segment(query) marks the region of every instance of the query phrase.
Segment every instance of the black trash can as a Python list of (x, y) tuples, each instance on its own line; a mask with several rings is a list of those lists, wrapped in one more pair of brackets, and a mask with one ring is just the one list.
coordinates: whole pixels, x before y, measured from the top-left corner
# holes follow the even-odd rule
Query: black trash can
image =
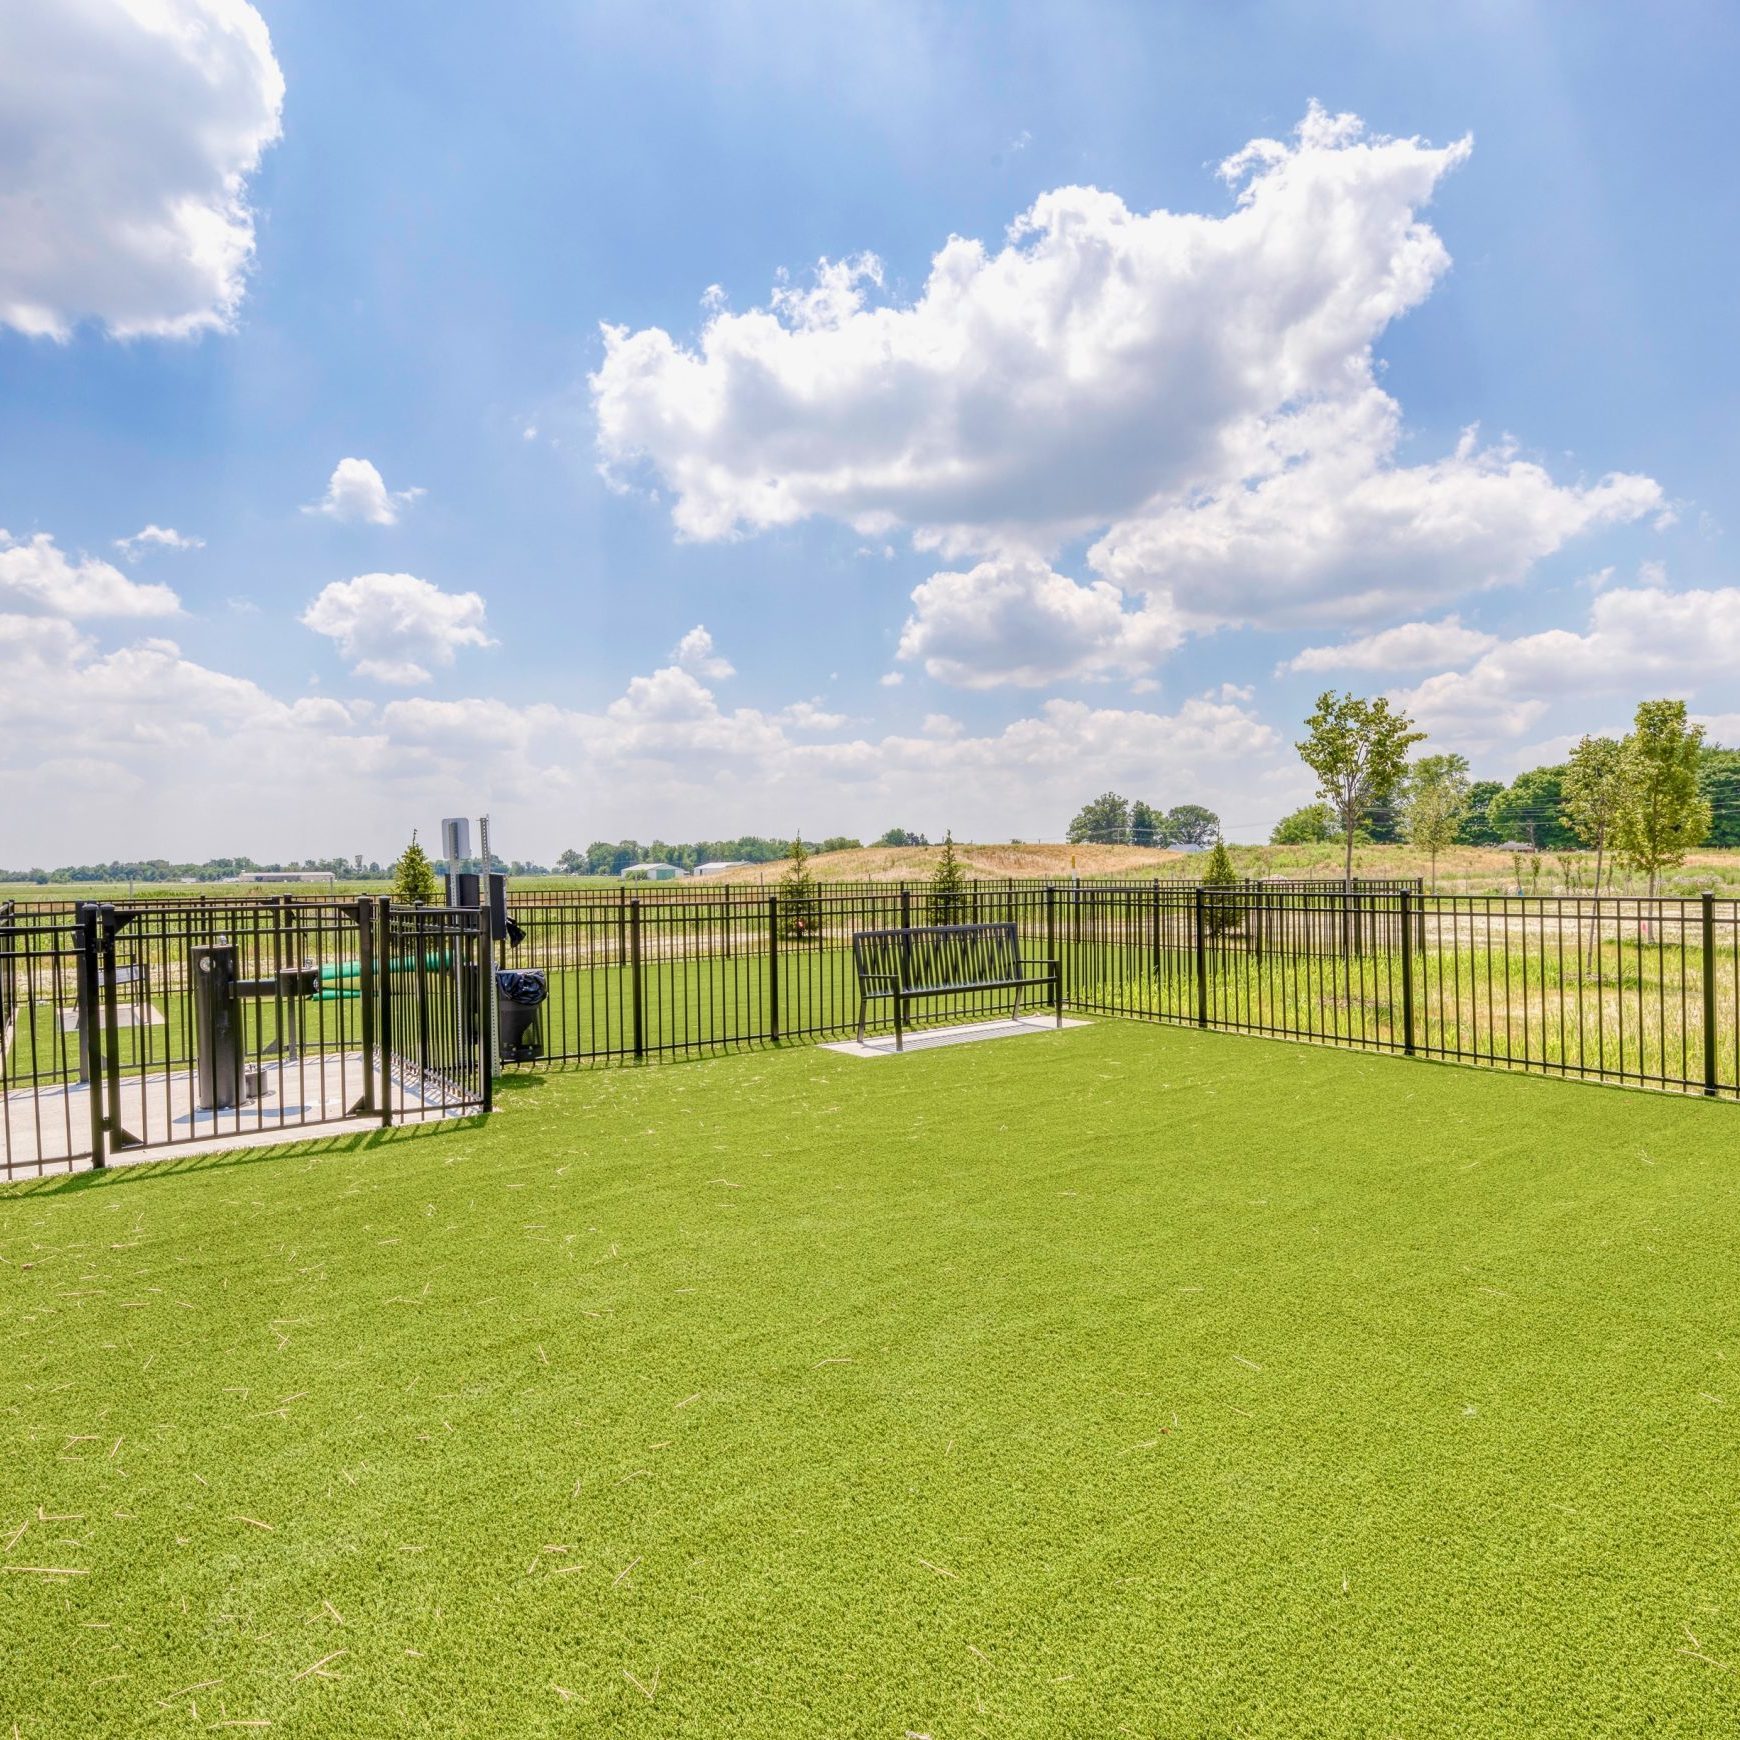
[(503, 1062), (522, 1062), (535, 1060), (543, 1055), (543, 1038), (541, 1028), (541, 1010), (548, 994), (545, 971), (540, 969), (515, 970), (503, 969), (497, 972), (497, 1020), (500, 1055)]

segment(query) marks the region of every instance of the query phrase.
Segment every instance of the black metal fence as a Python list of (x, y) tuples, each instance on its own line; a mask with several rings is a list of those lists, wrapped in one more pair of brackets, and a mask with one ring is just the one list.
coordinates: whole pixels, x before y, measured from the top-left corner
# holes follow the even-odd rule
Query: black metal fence
[[(1025, 953), (1060, 962), (1068, 1009), (1684, 1091), (1734, 1094), (1740, 1087), (1740, 908), (1732, 899), (1424, 895), (1408, 881), (1383, 891), (1320, 884), (1231, 888), (1113, 882), (975, 887), (944, 903), (925, 890), (822, 891), (796, 904), (782, 896), (577, 902), (532, 894), (515, 897), (510, 911), (526, 934), (510, 961), (544, 970), (551, 988), (544, 1026), (547, 1061), (645, 1058), (781, 1040), (842, 1037), (856, 1028), (859, 1004), (849, 945), (854, 931), (927, 923), (995, 920), (1016, 924)], [(930, 1020), (944, 1024), (998, 1012), (1000, 998), (964, 996), (931, 1007)]]
[(312, 1128), (359, 1118), (385, 1122), (488, 1109), (491, 1089), (487, 1058), (492, 947), (486, 912), (475, 908), (395, 910), (388, 901), (277, 896), (253, 899), (0, 907), (0, 1159), (7, 1177), (104, 1162), (111, 1156)]
[[(549, 996), (540, 1013), (541, 1063), (659, 1059), (755, 1044), (848, 1037), (860, 1014), (850, 939), (859, 931), (936, 923), (1009, 922), (1029, 959), (1059, 961), (1066, 1009), (1686, 1092), (1740, 1094), (1740, 905), (1735, 899), (1421, 894), (1417, 885), (1248, 884), (1230, 888), (1109, 880), (1042, 884), (974, 883), (955, 896), (902, 885), (820, 886), (805, 896), (691, 885), (650, 898), (589, 890), (512, 893), (500, 965), (543, 972)], [(109, 1151), (362, 1117), (383, 1121), (488, 1108), (495, 944), (484, 911), (291, 896), (251, 901), (0, 908), (0, 1088), (4, 1088), (6, 1172), (100, 1160)], [(192, 977), (213, 952), (239, 988), (227, 1001), (241, 1090), (202, 1106), (201, 1059), (213, 1050)], [(923, 1023), (948, 1023), (1007, 1014), (1007, 993), (965, 993), (924, 1005)], [(877, 1004), (869, 1026), (884, 1031), (889, 1012)]]

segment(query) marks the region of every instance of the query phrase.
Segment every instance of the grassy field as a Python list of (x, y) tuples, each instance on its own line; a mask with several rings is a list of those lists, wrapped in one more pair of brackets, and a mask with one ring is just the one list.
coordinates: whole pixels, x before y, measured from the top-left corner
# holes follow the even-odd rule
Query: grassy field
[(1740, 1219), (1733, 1108), (1127, 1024), (864, 1064), (810, 1048), (510, 1083), (491, 1123), (186, 1162), (0, 1192), (0, 1733), (142, 1736), (251, 1724), (287, 1734), (971, 1736), (1730, 1732), (1740, 1718), (1740, 1522), (1736, 1522)]
[[(964, 844), (956, 847), (968, 878), (1042, 877), (1066, 880), (1073, 875), (1196, 881), (1204, 868), (1205, 858), (1155, 848), (1098, 845)], [(1532, 860), (1485, 848), (1455, 848), (1439, 855), (1435, 879), (1440, 893), (1593, 894), (1593, 853), (1542, 853)], [(821, 882), (924, 881), (932, 874), (941, 847), (867, 848), (812, 857), (811, 870)], [(1243, 876), (1335, 878), (1343, 871), (1340, 846), (1324, 844), (1288, 847), (1232, 845), (1234, 866)], [(1709, 888), (1728, 897), (1740, 895), (1740, 850), (1711, 848), (1691, 853), (1685, 866), (1665, 874), (1660, 893), (1689, 897)], [(332, 889), (200, 883), (139, 885), (152, 898), (195, 895), (253, 895), (275, 892), (379, 895), (388, 891), (384, 882), (338, 882)], [(1425, 855), (1406, 845), (1370, 845), (1357, 848), (1354, 867), (1359, 876), (1427, 877), (1432, 868)], [(0, 884), (0, 898), (126, 899), (126, 884)], [(721, 883), (777, 888), (784, 864), (753, 865), (701, 881), (676, 884), (687, 896)], [(568, 888), (622, 889), (619, 877), (514, 877), (512, 887), (523, 892)], [(1622, 872), (1609, 876), (1610, 865), (1603, 870), (1603, 892), (1643, 894), (1645, 880)], [(651, 885), (650, 899), (670, 892), (672, 884)], [(647, 892), (647, 885), (628, 884), (629, 892)]]

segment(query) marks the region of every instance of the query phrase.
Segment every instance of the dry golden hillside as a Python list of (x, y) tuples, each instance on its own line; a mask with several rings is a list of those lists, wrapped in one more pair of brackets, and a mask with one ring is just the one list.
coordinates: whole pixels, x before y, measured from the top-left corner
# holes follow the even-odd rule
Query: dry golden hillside
[[(1034, 877), (1067, 877), (1073, 869), (1084, 875), (1162, 875), (1184, 860), (1185, 854), (1155, 848), (1100, 845), (977, 845), (956, 843), (956, 853), (967, 875), (974, 878)], [(869, 847), (812, 857), (811, 870), (820, 881), (892, 881), (928, 878), (941, 854), (941, 845), (926, 847)], [(752, 883), (777, 880), (785, 866), (775, 863), (726, 872), (716, 880)]]

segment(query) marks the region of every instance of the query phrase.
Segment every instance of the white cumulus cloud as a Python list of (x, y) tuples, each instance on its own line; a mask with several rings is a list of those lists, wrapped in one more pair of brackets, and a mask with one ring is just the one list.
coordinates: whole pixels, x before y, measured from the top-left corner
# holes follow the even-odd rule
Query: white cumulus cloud
[(1306, 647), (1280, 667), (1282, 671), (1300, 672), (1429, 670), (1456, 665), (1498, 644), (1498, 636), (1464, 626), (1456, 614), (1434, 621), (1409, 622), (1339, 644)]
[(171, 527), (160, 527), (151, 522), (135, 534), (115, 540), (115, 545), (130, 561), (134, 560), (148, 548), (183, 550), (204, 548), (204, 540), (196, 536), (183, 534)]
[(702, 678), (717, 680), (732, 677), (735, 668), (717, 650), (710, 632), (699, 623), (681, 638), (671, 655), (676, 664)]
[(1531, 730), (1554, 703), (1569, 698), (1613, 696), (1635, 701), (1653, 693), (1691, 698), (1707, 685), (1721, 685), (1723, 700), (1732, 693), (1733, 672), (1740, 667), (1740, 586), (1671, 593), (1653, 585), (1606, 590), (1594, 598), (1584, 631), (1555, 628), (1501, 642), (1477, 658), (1465, 671), (1440, 673), (1396, 694), (1397, 701), (1429, 731), (1475, 749)]
[(477, 592), (447, 593), (424, 579), (404, 573), (372, 573), (327, 585), (311, 602), (299, 620), (308, 628), (332, 640), (357, 675), (396, 685), (428, 681), (433, 668), (452, 666), (460, 648), (494, 646), (485, 628), (485, 602)]
[(279, 133), (284, 82), (261, 14), (242, 0), (23, 0), (0, 7), (0, 322), (28, 334), (65, 340), (80, 321), (96, 321), (116, 336), (182, 337), (231, 324), (244, 293), (255, 237), (246, 181)]
[(304, 507), (303, 512), (321, 515), (348, 523), (396, 524), (402, 508), (426, 493), (420, 486), (389, 492), (378, 468), (366, 459), (345, 456), (335, 467), (322, 500)]
[(1051, 190), (1014, 220), (1000, 249), (955, 236), (937, 252), (920, 298), (906, 307), (877, 301), (882, 267), (871, 255), (821, 265), (812, 291), (776, 290), (767, 308), (715, 313), (690, 349), (659, 328), (605, 327), (605, 360), (590, 380), (604, 461), (619, 474), (644, 464), (675, 494), (674, 521), (690, 537), (714, 537), (828, 514), (873, 533), (898, 523), (953, 548), (980, 549), (1095, 530), (1164, 494), (1188, 490), (1236, 469), (1251, 423), (1364, 376), (1368, 347), (1389, 322), (1420, 301), (1449, 262), (1441, 240), (1415, 214), (1470, 146), (1361, 138), (1357, 123), (1311, 110), (1293, 143), (1259, 142), (1226, 166), (1239, 198), (1226, 216), (1132, 211), (1116, 194), (1085, 186)]
[[(1521, 576), (1580, 534), (1664, 512), (1661, 486), (1632, 473), (1561, 482), (1508, 438), (1483, 444), (1471, 429), (1451, 453), (1404, 465), (1402, 408), (1379, 386), (1374, 348), (1389, 325), (1427, 298), (1451, 260), (1421, 211), (1472, 146), (1370, 136), (1357, 118), (1312, 107), (1289, 139), (1253, 141), (1221, 166), (1234, 198), (1220, 214), (1134, 210), (1106, 189), (1064, 186), (1039, 196), (996, 246), (955, 235), (938, 250), (916, 299), (890, 298), (883, 264), (868, 252), (821, 263), (807, 288), (777, 284), (764, 305), (737, 313), (716, 296), (693, 343), (656, 327), (605, 326), (603, 359), (589, 380), (603, 474), (619, 490), (648, 481), (683, 538), (719, 539), (828, 516), (883, 544), (895, 531), (963, 562), (919, 588), (902, 649), (945, 680), (975, 687), (1142, 671), (1185, 634), (1227, 624), (1370, 620), (1421, 610)], [(1049, 564), (1072, 538), (1090, 538), (1089, 576), (1064, 577)], [(1043, 658), (1026, 648), (1047, 626), (1058, 642)]]
[(1482, 449), (1470, 430), (1450, 456), (1411, 467), (1392, 463), (1401, 432), (1399, 408), (1374, 386), (1355, 396), (1271, 420), (1254, 436), (1248, 471), (1225, 485), (1117, 523), (1089, 553), (1094, 568), (1120, 585), (1163, 590), (1190, 621), (1202, 626), (1241, 622), (1265, 624), (1369, 617), (1440, 603), (1482, 588), (1519, 580), (1535, 562), (1596, 527), (1637, 520), (1660, 508), (1663, 492), (1652, 478), (1615, 473), (1590, 484), (1557, 484), (1541, 465), (1519, 457), (1509, 443)]
[(19, 542), (0, 529), (0, 612), (68, 618), (145, 618), (175, 615), (180, 609), (178, 595), (166, 585), (136, 583), (108, 562), (88, 557), (71, 560), (46, 532)]
[(912, 591), (913, 612), (904, 625), (896, 655), (920, 663), (930, 677), (966, 688), (987, 688), (1005, 684), (1036, 687), (1063, 680), (1140, 674), (1182, 639), (1179, 623), (1167, 609), (1143, 602), (1131, 610), (1119, 589), (1104, 580), (1083, 585), (1028, 557), (981, 562), (969, 571), (936, 573)]

